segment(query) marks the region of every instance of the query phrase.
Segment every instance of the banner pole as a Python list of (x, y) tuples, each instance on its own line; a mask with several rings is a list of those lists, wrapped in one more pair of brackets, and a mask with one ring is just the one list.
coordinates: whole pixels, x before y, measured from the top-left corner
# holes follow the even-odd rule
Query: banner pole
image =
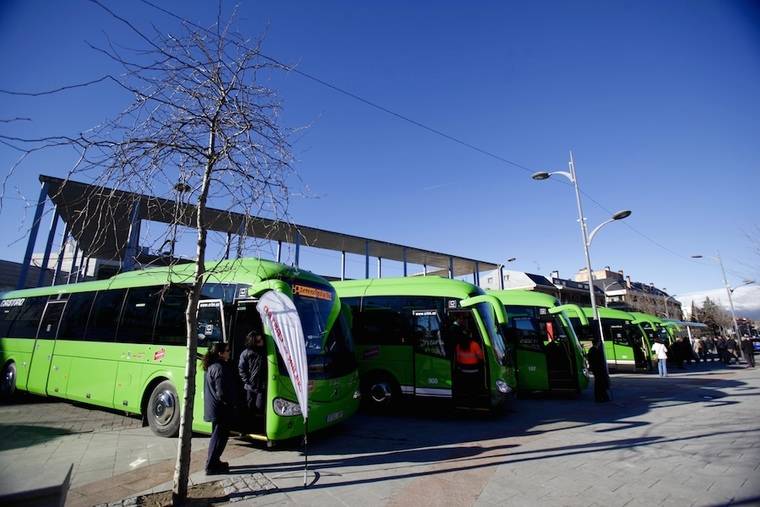
[(304, 437), (303, 441), (304, 447), (304, 488), (308, 487), (307, 486), (307, 481), (308, 459), (308, 451), (307, 447), (308, 439), (307, 435), (308, 433), (308, 417), (304, 419)]

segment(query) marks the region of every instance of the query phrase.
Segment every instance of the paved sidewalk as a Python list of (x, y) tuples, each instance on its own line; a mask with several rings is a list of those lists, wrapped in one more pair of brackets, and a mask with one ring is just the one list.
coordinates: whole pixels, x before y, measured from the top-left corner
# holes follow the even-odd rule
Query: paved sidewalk
[[(220, 502), (234, 501), (235, 505), (431, 505), (691, 505), (760, 504), (760, 370), (710, 365), (676, 373), (664, 380), (652, 375), (614, 375), (615, 402), (601, 405), (593, 403), (590, 390), (580, 399), (517, 399), (511, 411), (497, 417), (447, 413), (432, 406), (413, 407), (412, 415), (381, 417), (360, 414), (343, 425), (310, 437), (310, 487), (303, 491), (303, 460), (297, 442), (270, 452), (255, 444), (232, 440), (223, 457), (233, 465), (229, 476), (208, 478), (201, 470), (208, 437), (194, 437), (193, 483), (225, 479), (226, 495)], [(177, 440), (157, 438), (135, 418), (30, 396), (25, 403), (0, 407), (0, 478), (33, 475), (67, 462), (76, 465), (67, 505), (93, 505), (133, 497), (138, 493), (169, 488)]]

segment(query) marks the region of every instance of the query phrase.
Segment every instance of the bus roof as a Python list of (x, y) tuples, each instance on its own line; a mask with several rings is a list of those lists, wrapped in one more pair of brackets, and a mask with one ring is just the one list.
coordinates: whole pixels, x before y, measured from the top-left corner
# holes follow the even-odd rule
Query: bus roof
[[(167, 267), (159, 267), (130, 271), (116, 275), (108, 279), (11, 291), (2, 294), (2, 299), (41, 296), (46, 295), (144, 286), (163, 285), (170, 283), (190, 283), (195, 270), (194, 262)], [(325, 283), (324, 279), (310, 272), (267, 260), (251, 258), (206, 262), (208, 282), (223, 283), (255, 283), (265, 280), (298, 278)]]
[(641, 312), (627, 312), (632, 316), (633, 316), (636, 321), (640, 321), (654, 323), (663, 325), (662, 319), (652, 314)]
[[(599, 306), (598, 309), (600, 317), (603, 318), (617, 319), (631, 321), (636, 320), (630, 313), (615, 309)], [(593, 312), (591, 307), (583, 307), (582, 309), (584, 313), (588, 319), (593, 319)]]
[(486, 292), (494, 296), (501, 301), (503, 305), (526, 306), (543, 307), (548, 308), (553, 307), (558, 305), (556, 298), (548, 294), (535, 291), (519, 290), (491, 290)]
[(434, 296), (458, 298), (463, 299), (473, 296), (485, 294), (483, 290), (468, 282), (436, 276), (425, 276), (421, 277), (404, 277), (342, 281), (331, 282), (337, 291), (339, 297), (355, 297), (385, 295)]

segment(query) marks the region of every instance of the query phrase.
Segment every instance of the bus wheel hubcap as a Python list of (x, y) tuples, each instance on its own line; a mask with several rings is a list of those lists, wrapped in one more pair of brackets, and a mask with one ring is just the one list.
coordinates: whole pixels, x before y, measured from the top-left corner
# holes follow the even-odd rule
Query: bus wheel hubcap
[(15, 377), (13, 368), (9, 367), (4, 370), (2, 380), (2, 384), (0, 388), (4, 392), (10, 392), (14, 385), (14, 377)]
[(381, 403), (391, 398), (392, 394), (389, 386), (385, 383), (377, 383), (372, 386), (370, 393), (371, 398), (374, 402)]
[(154, 408), (154, 414), (156, 422), (160, 425), (163, 426), (167, 425), (173, 418), (175, 412), (176, 402), (173, 392), (168, 391), (163, 391), (157, 396)]

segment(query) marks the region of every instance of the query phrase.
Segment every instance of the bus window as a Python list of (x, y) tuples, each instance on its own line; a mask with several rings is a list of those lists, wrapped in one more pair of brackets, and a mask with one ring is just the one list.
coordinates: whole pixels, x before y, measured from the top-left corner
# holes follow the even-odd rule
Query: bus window
[(111, 290), (99, 291), (96, 296), (88, 323), (85, 339), (89, 341), (95, 341), (114, 342), (117, 328), (122, 306), (126, 293), (126, 289)]
[(629, 342), (628, 337), (623, 325), (610, 325), (609, 328), (610, 337), (614, 344), (618, 345), (629, 346)]
[(185, 287), (176, 285), (168, 288), (160, 294), (159, 308), (155, 332), (155, 343), (165, 345), (182, 345), (186, 343), (186, 318), (185, 313), (187, 306), (187, 292)]
[(17, 299), (12, 299), (0, 301), (0, 337), (4, 337), (9, 336), (8, 332), (15, 319), (20, 312), (24, 300), (21, 298)]
[(74, 293), (70, 295), (59, 326), (58, 338), (66, 340), (84, 340), (88, 319), (96, 293), (94, 292), (82, 292), (80, 293)]
[(221, 301), (215, 300), (199, 301), (197, 320), (198, 346), (209, 346), (214, 342), (224, 341), (224, 325)]
[(353, 320), (354, 338), (357, 344), (386, 345), (400, 345), (407, 344), (412, 336), (408, 321), (399, 313), (398, 309), (393, 307), (395, 303), (391, 298), (379, 297), (368, 297), (363, 299), (361, 312), (358, 307), (358, 298), (347, 299), (346, 303), (353, 308)]
[(15, 338), (35, 338), (42, 314), (49, 296), (39, 296), (25, 299), (19, 313), (9, 331), (8, 336)]
[(448, 352), (442, 337), (440, 325), (440, 318), (436, 310), (416, 310), (412, 312), (414, 338), (416, 346), (417, 352), (438, 357), (448, 357)]
[(55, 339), (57, 334), (62, 313), (66, 304), (65, 300), (61, 301), (50, 301), (47, 305), (43, 316), (41, 320), (37, 338), (40, 339)]
[(125, 343), (152, 343), (154, 322), (160, 295), (164, 287), (148, 287), (130, 288), (127, 294), (118, 331), (117, 341)]

